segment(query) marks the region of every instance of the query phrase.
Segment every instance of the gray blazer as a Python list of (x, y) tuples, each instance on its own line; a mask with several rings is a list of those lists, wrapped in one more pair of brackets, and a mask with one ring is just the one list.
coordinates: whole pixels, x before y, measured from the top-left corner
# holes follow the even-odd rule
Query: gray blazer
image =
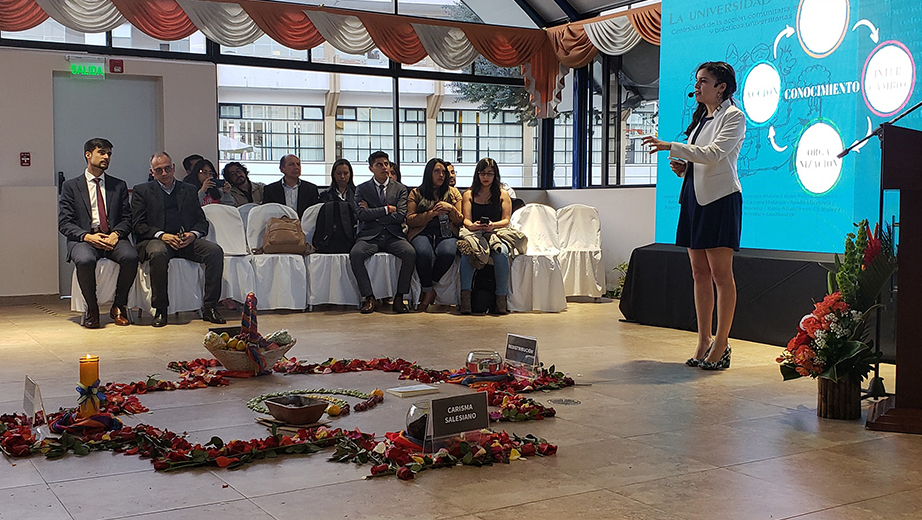
[[(390, 231), (394, 236), (402, 238), (406, 236), (403, 226), (406, 222), (408, 190), (403, 184), (392, 180), (388, 182), (385, 193), (386, 204), (396, 207), (396, 212), (388, 214), (379, 197), (376, 183), (371, 179), (356, 187), (355, 200), (358, 225), (357, 239), (373, 239), (382, 233), (385, 229)], [(366, 202), (368, 209), (359, 206), (362, 201)]]

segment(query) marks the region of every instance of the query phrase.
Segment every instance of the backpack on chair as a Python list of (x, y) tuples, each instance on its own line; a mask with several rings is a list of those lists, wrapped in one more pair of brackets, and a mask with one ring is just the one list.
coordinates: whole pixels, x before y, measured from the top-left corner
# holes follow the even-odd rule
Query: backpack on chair
[(356, 220), (354, 210), (348, 203), (337, 200), (324, 203), (317, 215), (316, 227), (312, 241), (315, 250), (320, 253), (349, 253), (354, 245)]
[(277, 254), (293, 254), (304, 255), (309, 254), (313, 251), (313, 247), (309, 248), (299, 220), (288, 217), (271, 217), (267, 225), (262, 247), (254, 250), (254, 253)]

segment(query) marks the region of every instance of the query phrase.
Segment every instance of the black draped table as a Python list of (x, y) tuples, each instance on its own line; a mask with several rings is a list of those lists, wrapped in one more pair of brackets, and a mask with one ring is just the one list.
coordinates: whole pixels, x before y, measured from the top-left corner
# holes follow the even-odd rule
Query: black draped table
[[(734, 256), (734, 270), (738, 294), (736, 313), (730, 336), (734, 338), (775, 345), (784, 346), (795, 334), (797, 325), (802, 317), (813, 310), (813, 302), (822, 300), (826, 293), (826, 267), (833, 265), (833, 255), (829, 254), (747, 249), (743, 249)], [(670, 244), (653, 244), (633, 250), (620, 304), (620, 308), (626, 320), (643, 324), (692, 331), (697, 331), (691, 269), (686, 249)]]

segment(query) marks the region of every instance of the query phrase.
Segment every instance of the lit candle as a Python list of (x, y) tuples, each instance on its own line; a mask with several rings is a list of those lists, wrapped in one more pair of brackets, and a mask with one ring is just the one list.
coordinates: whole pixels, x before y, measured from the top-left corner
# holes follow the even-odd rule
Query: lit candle
[[(99, 378), (98, 357), (87, 354), (85, 358), (80, 358), (79, 368), (80, 384), (89, 389)], [(87, 399), (80, 404), (79, 415), (84, 418), (94, 415), (98, 412), (98, 403), (93, 399)]]

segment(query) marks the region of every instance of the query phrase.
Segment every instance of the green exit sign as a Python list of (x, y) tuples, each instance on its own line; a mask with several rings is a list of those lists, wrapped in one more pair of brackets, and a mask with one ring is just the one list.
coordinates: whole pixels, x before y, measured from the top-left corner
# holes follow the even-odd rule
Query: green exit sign
[(81, 58), (68, 57), (72, 77), (80, 78), (104, 80), (106, 71), (106, 62), (105, 58), (80, 57)]

